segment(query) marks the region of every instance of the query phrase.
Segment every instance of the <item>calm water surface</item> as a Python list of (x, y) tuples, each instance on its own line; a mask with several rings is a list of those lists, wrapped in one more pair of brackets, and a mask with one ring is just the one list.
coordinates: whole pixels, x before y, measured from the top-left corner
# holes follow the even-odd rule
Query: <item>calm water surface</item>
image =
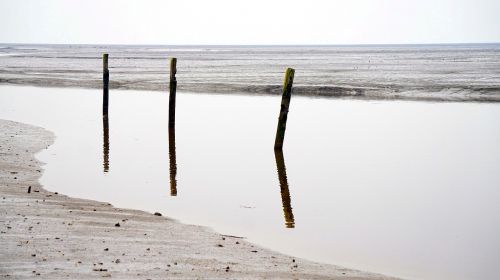
[(112, 91), (110, 97), (110, 116), (107, 122), (101, 118), (101, 92), (96, 90), (38, 88), (2, 86), (0, 90), (0, 118), (40, 125), (56, 133), (56, 143), (37, 156), (47, 164), (41, 181), (50, 190), (78, 197), (107, 201), (116, 206), (159, 212), (184, 222), (209, 226), (222, 233), (247, 237), (251, 241), (278, 251), (314, 260), (413, 279), (500, 279), (496, 266), (500, 257), (500, 104), (484, 103), (443, 103), (292, 98), (283, 154), (274, 154), (273, 147), (280, 98), (275, 96), (238, 96), (177, 93), (177, 122), (175, 131), (168, 131), (168, 95), (160, 92)]

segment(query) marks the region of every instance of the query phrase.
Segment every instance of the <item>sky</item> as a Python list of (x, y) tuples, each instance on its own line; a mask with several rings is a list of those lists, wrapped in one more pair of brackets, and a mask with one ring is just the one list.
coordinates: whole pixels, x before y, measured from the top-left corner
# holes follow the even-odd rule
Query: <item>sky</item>
[(500, 42), (500, 0), (287, 0), (254, 0), (250, 1), (224, 0), (73, 0), (0, 0), (0, 43), (102, 44), (164, 44), (168, 45), (191, 44), (210, 44), (214, 45), (237, 44), (251, 45), (264, 44), (414, 44), (437, 43), (473, 43)]

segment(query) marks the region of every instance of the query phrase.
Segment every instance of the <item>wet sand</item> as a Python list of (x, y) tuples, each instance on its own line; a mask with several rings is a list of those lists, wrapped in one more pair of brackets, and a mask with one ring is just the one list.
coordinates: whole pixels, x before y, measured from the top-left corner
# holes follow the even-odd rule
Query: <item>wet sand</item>
[(220, 234), (203, 227), (183, 224), (166, 217), (140, 211), (115, 208), (108, 203), (74, 198), (46, 190), (37, 182), (43, 171), (41, 164), (34, 155), (54, 142), (54, 135), (45, 129), (15, 122), (0, 120), (0, 246), (2, 250), (0, 257), (0, 277), (7, 279), (24, 279), (34, 277), (41, 279), (92, 279), (103, 277), (112, 277), (122, 279), (152, 279), (179, 278), (184, 279), (205, 278), (225, 278), (254, 279), (259, 278), (294, 279), (393, 279), (381, 275), (362, 272), (331, 265), (315, 263), (270, 251), (247, 242), (242, 238)]

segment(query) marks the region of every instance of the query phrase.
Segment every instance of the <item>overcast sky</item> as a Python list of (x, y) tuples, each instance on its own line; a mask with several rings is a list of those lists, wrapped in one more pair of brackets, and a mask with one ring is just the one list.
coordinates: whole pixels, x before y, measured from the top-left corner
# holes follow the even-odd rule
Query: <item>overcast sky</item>
[(0, 43), (44, 43), (159, 44), (364, 44), (500, 42), (500, 0), (287, 0), (253, 0), (249, 1), (227, 0), (133, 0), (0, 0)]

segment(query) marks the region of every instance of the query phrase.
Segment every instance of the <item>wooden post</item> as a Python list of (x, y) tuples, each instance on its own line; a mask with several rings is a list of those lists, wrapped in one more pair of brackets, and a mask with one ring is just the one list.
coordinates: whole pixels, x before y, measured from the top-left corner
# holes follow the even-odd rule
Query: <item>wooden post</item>
[(289, 110), (289, 106), (291, 98), (291, 94), (295, 70), (291, 68), (287, 68), (286, 70), (283, 88), (283, 91), (280, 111), (279, 118), (276, 135), (274, 149), (282, 149), (285, 133), (286, 127), (287, 115)]
[(177, 59), (175, 58), (171, 58), (170, 61), (170, 80), (169, 87), (170, 91), (169, 102), (169, 127), (171, 128), (175, 127), (175, 116), (176, 94), (176, 88), (177, 84), (176, 77), (176, 65)]
[(285, 226), (288, 228), (294, 228), (295, 224), (294, 217), (291, 204), (291, 200), (288, 183), (285, 163), (283, 153), (281, 149), (277, 149), (275, 152), (275, 156), (280, 186), (281, 191), (282, 205), (284, 214), (285, 222)]
[(170, 178), (170, 186), (171, 196), (177, 196), (177, 185), (176, 176), (177, 172), (176, 157), (175, 135), (175, 128), (170, 128), (169, 126), (169, 156)]
[(108, 54), (103, 54), (103, 115), (108, 115), (108, 111), (109, 93), (109, 79), (108, 60)]

